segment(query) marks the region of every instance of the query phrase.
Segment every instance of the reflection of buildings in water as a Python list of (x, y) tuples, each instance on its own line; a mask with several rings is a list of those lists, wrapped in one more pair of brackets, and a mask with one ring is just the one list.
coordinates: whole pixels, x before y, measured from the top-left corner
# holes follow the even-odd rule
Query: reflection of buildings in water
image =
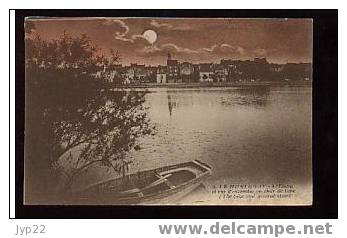
[(167, 91), (168, 106), (169, 110), (170, 116), (172, 116), (173, 109), (181, 107), (194, 106), (195, 101), (197, 100), (196, 96), (199, 91), (194, 90), (188, 91), (190, 90), (186, 90), (182, 91), (181, 90), (177, 91)]
[(251, 106), (255, 106), (262, 107), (266, 106), (269, 100), (270, 92), (270, 88), (267, 86), (257, 86), (253, 87), (246, 87), (238, 88), (233, 90), (234, 92), (233, 97), (221, 98), (221, 104), (225, 106), (236, 105)]
[(177, 108), (178, 106), (178, 102), (177, 97), (176, 97), (172, 95), (168, 94), (167, 96), (168, 100), (168, 105), (170, 116), (171, 118), (172, 114), (173, 108)]
[(242, 105), (243, 106), (249, 106), (262, 107), (266, 106), (269, 100), (270, 94), (270, 88), (266, 86), (247, 86), (249, 87), (231, 88), (219, 90), (218, 89), (210, 90), (203, 89), (199, 90), (169, 91), (167, 91), (167, 101), (170, 118), (173, 114), (174, 109), (178, 109), (180, 107), (185, 107), (189, 108), (196, 107), (202, 108), (204, 110), (208, 110), (208, 108), (219, 107), (220, 105), (226, 107)]
[(168, 101), (168, 105), (170, 116), (171, 118), (172, 112), (172, 107), (171, 96), (169, 95), (167, 95)]

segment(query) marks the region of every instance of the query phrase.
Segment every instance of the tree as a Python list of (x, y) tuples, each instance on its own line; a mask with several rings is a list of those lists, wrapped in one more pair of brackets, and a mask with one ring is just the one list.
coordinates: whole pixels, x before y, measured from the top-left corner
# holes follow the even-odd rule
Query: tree
[[(26, 117), (25, 140), (25, 168), (27, 199), (33, 202), (44, 199), (51, 199), (50, 195), (55, 196), (53, 192), (58, 179), (63, 173), (67, 177), (64, 189), (68, 190), (74, 180), (80, 173), (96, 163), (112, 168), (118, 173), (125, 173), (127, 163), (124, 159), (125, 154), (135, 146), (138, 138), (153, 133), (154, 129), (147, 116), (147, 109), (144, 104), (146, 92), (140, 92), (120, 90), (113, 91), (104, 85), (108, 77), (119, 60), (118, 52), (112, 51), (109, 57), (104, 57), (85, 34), (79, 37), (72, 37), (65, 33), (58, 39), (48, 41), (34, 35), (30, 32), (26, 39)], [(61, 163), (61, 158), (76, 147), (81, 150), (77, 158), (67, 157), (74, 166), (71, 170), (67, 171)]]

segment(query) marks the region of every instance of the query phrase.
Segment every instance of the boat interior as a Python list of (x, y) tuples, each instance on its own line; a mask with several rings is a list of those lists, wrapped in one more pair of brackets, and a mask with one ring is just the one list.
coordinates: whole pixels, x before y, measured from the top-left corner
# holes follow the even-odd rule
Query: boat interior
[(110, 195), (120, 197), (140, 197), (152, 194), (153, 193), (157, 193), (178, 187), (198, 177), (210, 169), (204, 164), (193, 161), (189, 162), (171, 166), (168, 166), (152, 170), (140, 172), (116, 179), (104, 182), (85, 190), (89, 194), (97, 195), (98, 194)]

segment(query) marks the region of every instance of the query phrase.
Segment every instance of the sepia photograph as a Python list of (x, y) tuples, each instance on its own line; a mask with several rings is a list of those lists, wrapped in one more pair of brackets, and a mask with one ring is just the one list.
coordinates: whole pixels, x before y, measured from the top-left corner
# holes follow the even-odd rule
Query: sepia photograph
[(312, 156), (312, 103), (313, 65), (313, 20), (309, 18), (205, 18), (125, 17), (47, 17), (31, 16), (25, 18), (25, 115), (23, 201), (24, 205), (143, 205), (264, 206), (272, 205), (289, 206), (311, 206), (313, 199)]

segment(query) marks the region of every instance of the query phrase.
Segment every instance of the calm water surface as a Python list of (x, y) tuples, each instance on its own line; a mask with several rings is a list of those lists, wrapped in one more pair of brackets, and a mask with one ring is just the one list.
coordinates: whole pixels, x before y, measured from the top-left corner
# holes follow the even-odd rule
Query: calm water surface
[(146, 95), (146, 104), (149, 108), (149, 117), (157, 126), (157, 133), (153, 136), (144, 137), (140, 141), (141, 150), (129, 153), (128, 158), (135, 161), (130, 169), (134, 172), (196, 159), (206, 162), (213, 167), (213, 174), (204, 184), (208, 188), (214, 184), (247, 183), (293, 183), (302, 187), (302, 192), (311, 190), (311, 107), (312, 87), (259, 87), (235, 88), (199, 88), (195, 89), (149, 88), (150, 93)]

